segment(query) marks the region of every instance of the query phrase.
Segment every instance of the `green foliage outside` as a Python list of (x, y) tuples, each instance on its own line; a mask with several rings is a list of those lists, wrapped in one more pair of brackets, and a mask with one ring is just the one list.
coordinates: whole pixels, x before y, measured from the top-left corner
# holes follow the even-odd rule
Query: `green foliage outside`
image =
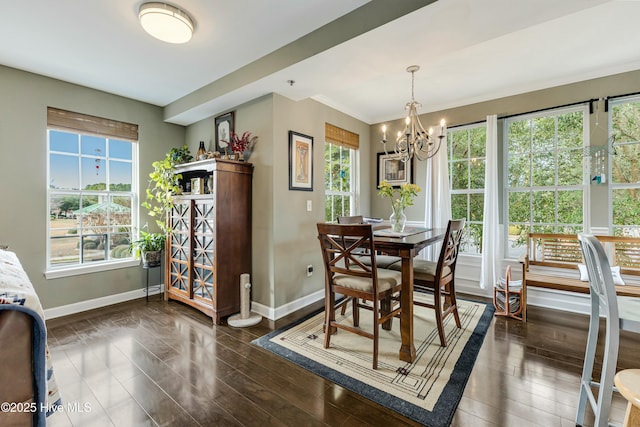
[(619, 235), (637, 234), (640, 226), (640, 101), (614, 104), (612, 108), (612, 134), (615, 150), (612, 160), (612, 194), (614, 234)]
[(508, 165), (507, 177), (509, 237), (510, 243), (508, 250), (523, 246), (530, 231), (541, 232), (574, 233), (582, 230), (583, 220), (583, 163), (584, 159), (583, 136), (584, 115), (582, 109), (558, 114), (526, 119), (509, 121), (507, 129)]
[(347, 216), (351, 215), (351, 159), (351, 150), (338, 145), (325, 143), (325, 161), (324, 165), (325, 177), (325, 220), (330, 221), (334, 221), (339, 216)]
[(484, 186), (486, 155), (486, 128), (483, 124), (475, 127), (467, 127), (460, 129), (449, 130), (449, 171), (451, 191), (451, 200), (452, 218), (459, 219), (466, 219), (464, 232), (461, 243), (461, 252), (472, 254), (481, 254), (482, 242), (482, 228), (484, 204)]

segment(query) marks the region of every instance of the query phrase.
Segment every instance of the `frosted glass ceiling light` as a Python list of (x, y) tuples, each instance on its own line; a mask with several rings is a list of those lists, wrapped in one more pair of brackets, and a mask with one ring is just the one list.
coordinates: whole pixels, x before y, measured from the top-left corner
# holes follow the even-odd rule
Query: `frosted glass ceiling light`
[(157, 2), (150, 2), (141, 5), (139, 11), (139, 19), (144, 30), (152, 36), (160, 40), (170, 43), (179, 44), (188, 42), (192, 36), (194, 28), (192, 20), (186, 12), (174, 6), (165, 3)]

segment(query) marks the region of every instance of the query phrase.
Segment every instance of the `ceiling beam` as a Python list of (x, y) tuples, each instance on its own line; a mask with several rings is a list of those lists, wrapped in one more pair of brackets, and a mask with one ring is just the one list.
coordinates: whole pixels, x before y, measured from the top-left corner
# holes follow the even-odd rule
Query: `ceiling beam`
[(257, 80), (261, 79), (318, 54), (394, 20), (437, 1), (438, 0), (373, 0), (359, 8), (278, 49), (199, 89), (167, 105), (164, 109), (164, 120), (171, 123), (189, 124), (222, 112), (226, 109), (232, 108), (236, 105), (228, 105), (221, 109), (221, 105), (217, 105), (217, 112), (203, 107), (218, 98), (229, 94)]

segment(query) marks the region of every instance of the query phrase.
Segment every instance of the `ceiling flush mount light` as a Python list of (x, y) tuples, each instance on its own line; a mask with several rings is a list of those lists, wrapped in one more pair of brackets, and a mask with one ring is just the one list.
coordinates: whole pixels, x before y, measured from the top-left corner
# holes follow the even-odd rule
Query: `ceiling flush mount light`
[[(421, 68), (415, 64), (407, 68), (407, 72), (411, 72), (412, 78), (411, 101), (406, 104), (405, 108), (409, 113), (405, 120), (405, 128), (403, 132), (398, 132), (394, 147), (395, 153), (400, 155), (401, 160), (406, 162), (415, 157), (419, 160), (425, 160), (434, 156), (440, 148), (442, 141), (446, 136), (446, 125), (443, 118), (436, 135), (431, 127), (427, 133), (419, 120), (417, 109), (422, 105), (414, 99), (414, 74)], [(382, 127), (383, 133), (382, 143), (387, 154), (386, 125)]]
[(189, 15), (184, 11), (174, 6), (165, 3), (157, 2), (149, 2), (141, 5), (139, 9), (139, 20), (144, 30), (152, 36), (160, 40), (170, 43), (179, 44), (188, 42), (191, 38), (194, 30), (193, 22)]

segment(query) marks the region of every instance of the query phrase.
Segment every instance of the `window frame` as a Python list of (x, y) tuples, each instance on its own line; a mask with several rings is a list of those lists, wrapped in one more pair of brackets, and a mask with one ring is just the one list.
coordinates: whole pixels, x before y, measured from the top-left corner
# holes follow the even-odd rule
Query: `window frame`
[[(132, 255), (128, 257), (85, 262), (79, 257), (78, 262), (59, 266), (51, 263), (51, 235), (52, 229), (50, 220), (52, 199), (56, 196), (76, 196), (80, 198), (87, 196), (102, 196), (108, 201), (114, 197), (123, 196), (131, 199), (131, 223), (127, 225), (131, 227), (132, 239), (136, 238), (139, 227), (139, 211), (138, 176), (139, 172), (138, 155), (138, 142), (127, 138), (90, 132), (53, 125), (49, 123), (46, 130), (47, 159), (46, 188), (46, 250), (45, 275), (46, 279), (51, 279), (129, 267), (139, 265), (140, 261)], [(51, 141), (50, 137), (52, 131), (69, 133), (75, 135), (78, 139), (78, 153), (65, 153), (63, 154), (78, 160), (78, 179), (83, 174), (82, 165), (83, 160), (93, 156), (82, 153), (81, 138), (86, 137), (97, 137), (105, 140), (105, 147), (109, 146), (110, 141), (127, 142), (131, 144), (131, 160), (111, 156), (107, 148), (104, 156), (99, 157), (104, 160), (106, 186), (105, 190), (83, 189), (52, 189), (50, 183), (52, 170), (51, 155), (60, 153), (51, 149)], [(112, 161), (131, 163), (131, 191), (118, 191), (109, 189), (110, 170)], [(107, 235), (111, 236), (112, 232), (107, 229), (111, 226), (105, 226)]]
[[(334, 206), (332, 203), (332, 218), (326, 218), (326, 214), (327, 198), (335, 196), (350, 196), (350, 215), (355, 215), (359, 214), (359, 200), (360, 196), (359, 179), (359, 150), (340, 144), (325, 141), (325, 152), (326, 154), (328, 145), (330, 153), (332, 147), (337, 147), (341, 150), (348, 150), (350, 154), (350, 191), (339, 191), (331, 190), (331, 181), (328, 183), (325, 175), (324, 184), (324, 203), (325, 221), (335, 221), (337, 217), (334, 210)], [(323, 165), (326, 171), (327, 163), (327, 159), (325, 154)], [(332, 177), (330, 173), (328, 177)]]
[[(640, 148), (640, 140), (636, 141), (622, 141), (618, 142), (613, 139), (613, 114), (616, 105), (634, 103), (640, 103), (640, 94), (625, 96), (608, 100), (608, 110), (607, 159), (607, 171), (609, 179), (608, 192), (609, 209), (608, 210), (608, 223), (609, 233), (614, 235), (617, 228), (626, 227), (623, 225), (614, 225), (614, 190), (629, 189), (636, 189), (640, 190), (640, 182), (634, 183), (615, 183), (613, 177), (613, 166), (615, 154), (615, 146), (621, 146), (636, 145)], [(635, 224), (634, 232), (630, 234), (621, 234), (624, 235), (631, 235), (637, 237), (640, 232), (640, 224)]]
[[(478, 224), (482, 226), (484, 221), (470, 220), (471, 208), (470, 198), (472, 194), (485, 194), (485, 189), (484, 180), (486, 176), (486, 170), (483, 179), (483, 188), (471, 188), (471, 173), (470, 164), (474, 160), (479, 160), (484, 162), (486, 169), (486, 134), (487, 122), (483, 122), (454, 127), (447, 129), (447, 157), (449, 180), (450, 200), (452, 212), (454, 210), (453, 199), (453, 195), (466, 195), (465, 232), (461, 246), (460, 253), (469, 256), (478, 257), (482, 257), (482, 245), (476, 248), (478, 252), (471, 252), (466, 249), (471, 246), (469, 240), (470, 236), (469, 227), (473, 224)], [(467, 165), (467, 188), (453, 189), (453, 178), (452, 173), (454, 164), (464, 160), (466, 159)], [(467, 157), (453, 159), (453, 132), (467, 131)], [(484, 129), (484, 156), (471, 156), (471, 130), (480, 128)], [(484, 216), (484, 196), (483, 199), (483, 209), (482, 216)]]
[[(590, 223), (590, 202), (589, 165), (584, 154), (588, 149), (590, 143), (589, 138), (590, 119), (588, 102), (576, 105), (546, 109), (541, 111), (506, 117), (503, 123), (503, 181), (504, 231), (503, 242), (505, 258), (510, 259), (516, 259), (524, 253), (524, 248), (514, 253), (509, 241), (510, 213), (509, 195), (516, 192), (554, 191), (554, 216), (556, 220), (552, 225), (557, 233), (558, 202), (557, 204), (558, 191), (582, 190), (582, 224), (569, 224), (564, 226), (575, 226), (587, 231)], [(558, 185), (558, 155), (557, 132), (553, 141), (554, 164), (554, 185), (533, 185), (531, 173), (530, 173), (528, 186), (510, 187), (509, 164), (511, 153), (509, 149), (509, 124), (516, 121), (531, 120), (546, 117), (556, 117), (573, 112), (582, 112), (582, 147), (573, 149), (582, 153), (582, 178), (580, 184)], [(530, 197), (529, 208), (529, 219), (520, 225), (528, 227), (530, 233), (533, 226), (544, 224), (533, 222), (533, 199)], [(531, 172), (533, 169), (531, 155), (536, 152), (530, 149), (528, 153)]]

